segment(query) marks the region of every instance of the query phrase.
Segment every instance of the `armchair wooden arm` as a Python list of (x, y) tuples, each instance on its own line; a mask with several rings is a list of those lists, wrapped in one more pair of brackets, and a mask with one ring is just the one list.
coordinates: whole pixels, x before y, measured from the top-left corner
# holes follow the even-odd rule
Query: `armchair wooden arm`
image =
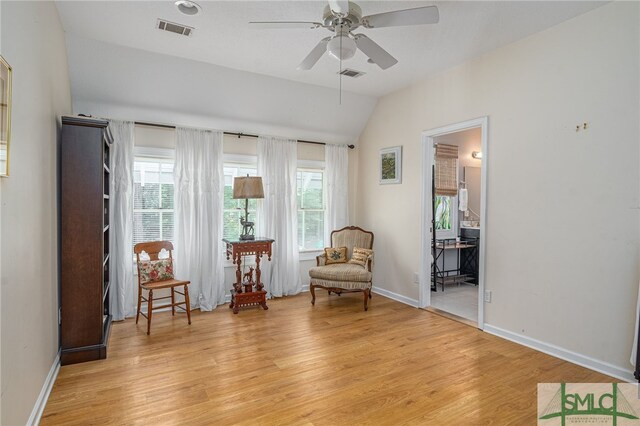
[(369, 256), (367, 260), (366, 267), (367, 271), (372, 272), (372, 268), (373, 256)]

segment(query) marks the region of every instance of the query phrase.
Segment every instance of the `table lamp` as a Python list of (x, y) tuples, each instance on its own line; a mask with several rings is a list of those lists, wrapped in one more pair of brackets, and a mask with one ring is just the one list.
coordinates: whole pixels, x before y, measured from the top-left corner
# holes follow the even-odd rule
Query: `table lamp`
[(242, 233), (240, 236), (240, 240), (254, 240), (254, 222), (248, 221), (248, 200), (251, 199), (264, 198), (264, 192), (261, 177), (251, 177), (247, 175), (246, 177), (234, 177), (233, 199), (245, 199), (245, 216), (240, 218), (240, 222), (243, 227)]

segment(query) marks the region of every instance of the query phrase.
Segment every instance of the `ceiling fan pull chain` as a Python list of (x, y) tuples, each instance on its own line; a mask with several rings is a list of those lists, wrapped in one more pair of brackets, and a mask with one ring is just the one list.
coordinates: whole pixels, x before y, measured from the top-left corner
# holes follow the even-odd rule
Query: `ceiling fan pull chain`
[[(338, 72), (339, 78), (339, 105), (341, 105), (341, 101), (342, 81), (342, 55), (340, 55), (339, 58), (339, 74)], [(342, 37), (340, 37), (340, 49), (342, 52)]]

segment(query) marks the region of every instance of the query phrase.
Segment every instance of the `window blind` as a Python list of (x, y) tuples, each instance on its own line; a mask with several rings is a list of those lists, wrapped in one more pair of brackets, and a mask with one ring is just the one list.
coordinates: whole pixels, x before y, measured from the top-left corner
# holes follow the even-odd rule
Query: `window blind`
[(163, 240), (174, 240), (174, 202), (173, 163), (156, 161), (146, 159), (134, 162), (134, 206), (133, 229), (133, 243)]
[(458, 146), (443, 144), (436, 144), (435, 149), (435, 171), (434, 175), (435, 191), (435, 195), (448, 196), (456, 196), (458, 191), (457, 173), (458, 165)]
[(325, 247), (324, 240), (324, 219), (325, 215), (324, 196), (324, 174), (322, 170), (298, 169), (297, 174), (297, 193), (298, 215), (298, 242), (300, 250), (317, 250)]

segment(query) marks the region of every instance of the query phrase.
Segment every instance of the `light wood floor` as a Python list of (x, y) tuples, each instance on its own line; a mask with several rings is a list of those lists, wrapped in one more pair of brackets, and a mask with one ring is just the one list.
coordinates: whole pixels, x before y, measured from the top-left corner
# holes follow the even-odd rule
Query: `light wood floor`
[(192, 425), (263, 424), (351, 425), (356, 424), (470, 424), (536, 424), (536, 386), (538, 382), (612, 382), (611, 378), (482, 332), (472, 327), (374, 295), (369, 312), (363, 312), (361, 294), (328, 295), (319, 291), (315, 307), (311, 306), (309, 293), (268, 302), (270, 310), (248, 309), (234, 316), (225, 305), (210, 313), (193, 312), (193, 325), (187, 326), (184, 314), (173, 317), (167, 312), (154, 314), (151, 337), (146, 335), (143, 322), (136, 326), (132, 320), (114, 324), (106, 360), (62, 367), (44, 412), (41, 424), (147, 424), (151, 425), (178, 424)]

